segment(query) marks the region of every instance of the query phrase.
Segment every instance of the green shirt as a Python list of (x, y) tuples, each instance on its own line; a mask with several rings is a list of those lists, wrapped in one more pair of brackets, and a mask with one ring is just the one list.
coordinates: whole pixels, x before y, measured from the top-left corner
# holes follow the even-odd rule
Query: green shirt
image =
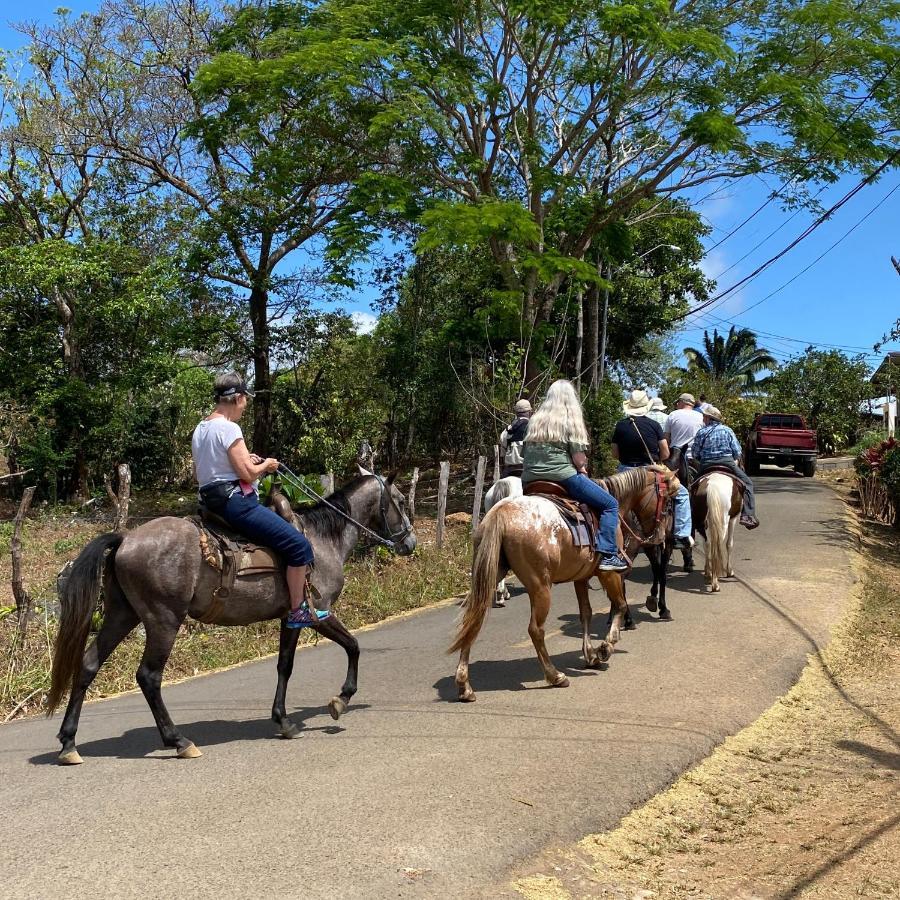
[(538, 480), (561, 482), (577, 474), (572, 458), (575, 453), (586, 453), (588, 446), (573, 442), (534, 443), (526, 440), (524, 454), (524, 469), (522, 477), (523, 484)]

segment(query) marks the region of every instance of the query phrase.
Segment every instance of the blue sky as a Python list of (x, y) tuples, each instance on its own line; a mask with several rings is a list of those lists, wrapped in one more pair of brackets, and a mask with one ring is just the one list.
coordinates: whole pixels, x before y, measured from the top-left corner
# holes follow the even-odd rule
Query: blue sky
[[(888, 197), (889, 192), (900, 186), (900, 171), (891, 171), (862, 191), (803, 242), (759, 276), (708, 313), (690, 317), (676, 339), (676, 347), (700, 344), (704, 327), (726, 330), (732, 322), (759, 332), (759, 342), (781, 360), (801, 352), (807, 344), (841, 346), (849, 353), (864, 352), (873, 365), (880, 359), (871, 349), (900, 314), (900, 277), (890, 263), (891, 254), (900, 258), (900, 189)], [(803, 212), (790, 219), (775, 200), (754, 219), (708, 254), (703, 269), (718, 281), (719, 290), (727, 288), (788, 245), (815, 217)], [(723, 188), (699, 207), (713, 229), (709, 245), (719, 241), (781, 186), (778, 181), (749, 180)], [(22, 38), (7, 24), (22, 17), (48, 22), (61, 3), (44, 0), (0, 0), (0, 47), (11, 49), (21, 46)], [(820, 195), (823, 206), (829, 206), (860, 180), (849, 176)], [(365, 289), (344, 306), (359, 313), (362, 322), (371, 315)], [(97, 7), (94, 1), (74, 0), (64, 5), (75, 13)], [(824, 257), (773, 297), (764, 299), (824, 253)], [(853, 231), (832, 249), (827, 249), (853, 227)], [(900, 349), (900, 344), (892, 344), (884, 349)]]

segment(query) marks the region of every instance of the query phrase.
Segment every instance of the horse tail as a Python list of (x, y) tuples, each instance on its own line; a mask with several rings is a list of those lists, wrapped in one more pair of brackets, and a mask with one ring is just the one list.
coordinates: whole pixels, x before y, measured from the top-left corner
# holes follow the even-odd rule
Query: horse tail
[(60, 625), (56, 640), (48, 701), (48, 716), (54, 712), (66, 691), (73, 687), (80, 670), (93, 612), (98, 598), (104, 564), (104, 557), (108, 550), (113, 556), (125, 537), (122, 533), (106, 533), (92, 540), (78, 556), (60, 589)]
[(452, 653), (471, 645), (477, 637), (487, 612), (492, 603), (498, 580), (498, 569), (503, 537), (503, 521), (501, 515), (494, 514), (486, 517), (476, 532), (471, 585), (471, 589), (465, 602), (461, 619), (458, 626), (456, 638), (447, 653)]
[(726, 556), (726, 540), (730, 511), (731, 496), (730, 491), (730, 479), (728, 497), (724, 496), (718, 479), (713, 476), (709, 481), (706, 493), (707, 508), (706, 527), (707, 545), (706, 549), (709, 559), (710, 572), (715, 576), (721, 577), (725, 574)]

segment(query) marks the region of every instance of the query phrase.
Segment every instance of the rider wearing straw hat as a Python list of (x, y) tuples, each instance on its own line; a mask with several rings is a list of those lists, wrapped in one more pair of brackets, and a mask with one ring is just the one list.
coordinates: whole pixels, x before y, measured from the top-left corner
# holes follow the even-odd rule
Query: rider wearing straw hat
[[(619, 472), (630, 468), (662, 462), (668, 459), (670, 451), (661, 426), (647, 415), (653, 404), (645, 390), (634, 390), (623, 404), (624, 418), (617, 423), (612, 440), (612, 453), (619, 461)], [(692, 526), (689, 494), (685, 486), (681, 485), (674, 499), (674, 526), (675, 548), (688, 549), (693, 543), (691, 536)]]

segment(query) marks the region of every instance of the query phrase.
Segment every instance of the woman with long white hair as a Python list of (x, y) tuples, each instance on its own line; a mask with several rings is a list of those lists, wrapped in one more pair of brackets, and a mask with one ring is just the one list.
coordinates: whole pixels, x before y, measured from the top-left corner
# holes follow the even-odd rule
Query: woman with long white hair
[(523, 486), (533, 481), (551, 481), (561, 484), (571, 497), (592, 507), (598, 513), (599, 523), (596, 548), (602, 556), (598, 569), (606, 571), (624, 571), (629, 567), (619, 554), (616, 539), (618, 520), (618, 502), (613, 496), (587, 476), (587, 453), (590, 443), (579, 398), (573, 385), (568, 380), (557, 380), (550, 387), (544, 400), (530, 420), (526, 436), (524, 457)]

